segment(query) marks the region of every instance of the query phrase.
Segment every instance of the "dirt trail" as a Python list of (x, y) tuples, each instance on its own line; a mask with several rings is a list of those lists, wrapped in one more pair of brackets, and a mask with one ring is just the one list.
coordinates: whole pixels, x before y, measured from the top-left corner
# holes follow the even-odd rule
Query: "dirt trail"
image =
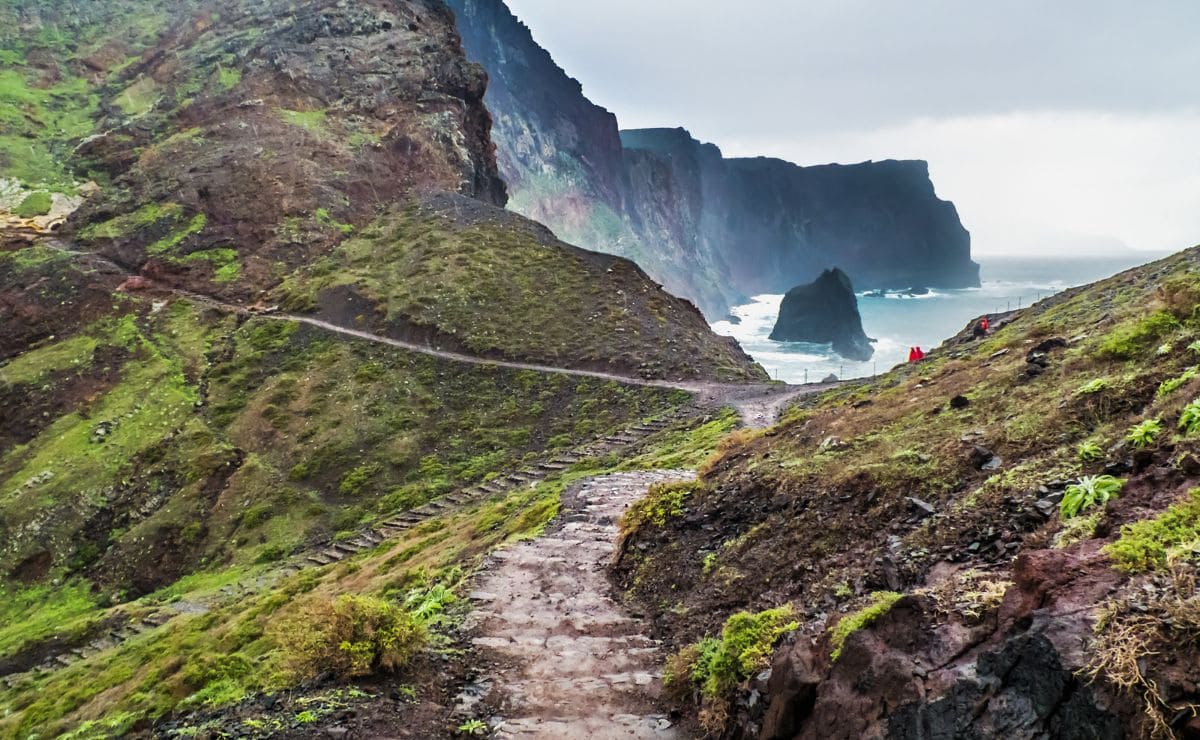
[(647, 628), (617, 601), (605, 571), (614, 554), (618, 519), (626, 507), (654, 483), (695, 478), (692, 471), (656, 471), (614, 474), (585, 480), (564, 494), (562, 512), (541, 537), (495, 553), (471, 596), (479, 605), (468, 619), (475, 645), (494, 668), (485, 681), (491, 688), (482, 703), (497, 715), (491, 718), (495, 737), (555, 740), (606, 740), (683, 738), (668, 717), (655, 711), (663, 659), (656, 644), (646, 636)]
[[(789, 385), (780, 383), (762, 384), (727, 384), (709, 381), (680, 381), (648, 379), (598, 371), (557, 367), (532, 363), (486, 358), (439, 349), (368, 332), (349, 328), (310, 316), (286, 313), (262, 313), (209, 296), (181, 289), (158, 286), (158, 290), (202, 304), (221, 311), (269, 320), (302, 323), (335, 333), (455, 362), (613, 381), (629, 385), (683, 390), (695, 394), (698, 403), (715, 409), (728, 405), (737, 409), (745, 425), (752, 428), (764, 428), (774, 423), (788, 402), (799, 396), (823, 391), (838, 384)], [(126, 267), (98, 254), (74, 250), (56, 238), (41, 239), (43, 245), (109, 270), (114, 270), (127, 276), (135, 274)]]

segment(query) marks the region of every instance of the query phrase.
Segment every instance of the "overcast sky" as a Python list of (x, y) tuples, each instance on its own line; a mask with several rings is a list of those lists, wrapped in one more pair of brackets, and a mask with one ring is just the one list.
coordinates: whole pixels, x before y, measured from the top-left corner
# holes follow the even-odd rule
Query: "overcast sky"
[(624, 128), (684, 125), (698, 138), (718, 144), (728, 156), (774, 155), (804, 164), (906, 157), (928, 159), (939, 195), (955, 201), (980, 253), (1097, 251), (1108, 246), (1155, 250), (1178, 249), (1200, 243), (1200, 0), (904, 0), (570, 0), (509, 0), (509, 5), (593, 101), (615, 112)]

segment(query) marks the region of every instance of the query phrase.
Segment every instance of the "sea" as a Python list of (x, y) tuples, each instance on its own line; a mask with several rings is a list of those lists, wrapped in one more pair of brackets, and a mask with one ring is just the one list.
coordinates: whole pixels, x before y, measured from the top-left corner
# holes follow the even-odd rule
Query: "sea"
[(910, 347), (918, 346), (927, 351), (965, 328), (969, 322), (981, 315), (1025, 307), (1068, 288), (1088, 284), (1136, 266), (1162, 258), (1164, 254), (1132, 253), (1100, 258), (976, 257), (981, 266), (981, 288), (953, 290), (935, 290), (919, 296), (892, 291), (882, 296), (861, 292), (857, 301), (866, 334), (876, 340), (874, 358), (865, 362), (847, 360), (832, 352), (828, 345), (771, 341), (769, 337), (781, 307), (782, 295), (758, 295), (750, 303), (732, 308), (730, 319), (716, 322), (712, 327), (716, 333), (736, 338), (745, 350), (776, 379), (792, 383), (817, 382), (833, 374), (841, 379), (869, 377), (907, 361)]

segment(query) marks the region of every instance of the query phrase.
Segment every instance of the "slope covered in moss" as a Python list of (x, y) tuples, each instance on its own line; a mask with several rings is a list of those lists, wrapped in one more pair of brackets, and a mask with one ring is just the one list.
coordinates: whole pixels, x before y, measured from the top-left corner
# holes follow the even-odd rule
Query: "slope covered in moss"
[[(1075, 289), (1010, 316), (992, 317), (997, 330), (980, 342), (966, 333), (949, 341), (922, 363), (901, 368), (876, 380), (839, 389), (792, 408), (780, 426), (739, 441), (708, 463), (702, 485), (661, 526), (646, 521), (632, 533), (620, 571), (627, 587), (658, 615), (663, 633), (681, 647), (717, 632), (730, 613), (791, 603), (804, 611), (799, 637), (778, 652), (767, 710), (737, 703), (737, 691), (707, 704), (705, 717), (740, 729), (765, 722), (766, 737), (854, 737), (878, 732), (891, 737), (915, 737), (916, 728), (1004, 733), (1005, 703), (1033, 703), (1014, 720), (1053, 735), (1075, 720), (1086, 734), (1183, 732), (1186, 706), (1200, 699), (1186, 682), (1200, 658), (1188, 641), (1197, 632), (1193, 597), (1195, 525), (1189, 490), (1200, 485), (1200, 446), (1195, 419), (1200, 342), (1200, 248), (1084, 288)], [(900, 592), (863, 629), (839, 634), (834, 628), (887, 592)], [(1022, 671), (1037, 662), (1054, 687), (1024, 681)], [(960, 713), (955, 696), (969, 696), (979, 711)], [(1073, 674), (1087, 669), (1099, 679), (1087, 687)]]

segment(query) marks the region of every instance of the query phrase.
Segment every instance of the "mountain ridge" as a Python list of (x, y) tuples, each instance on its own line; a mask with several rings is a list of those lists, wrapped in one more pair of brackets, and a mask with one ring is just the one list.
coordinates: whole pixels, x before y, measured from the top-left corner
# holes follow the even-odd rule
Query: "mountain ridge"
[[(493, 82), (486, 101), (497, 121), (498, 160), (512, 194), (510, 207), (549, 225), (566, 241), (632, 258), (668, 289), (695, 302), (711, 321), (723, 317), (731, 306), (765, 290), (778, 292), (815, 278), (825, 267), (842, 266), (863, 289), (926, 286), (954, 288), (978, 286), (978, 266), (970, 260), (969, 237), (952, 205), (937, 199), (923, 162), (901, 178), (891, 171), (899, 164), (857, 164), (859, 198), (847, 198), (837, 170), (795, 166), (781, 172), (782, 159), (722, 160), (716, 146), (699, 144), (683, 128), (620, 131), (612, 113), (587, 99), (579, 82), (569, 76), (500, 0), (451, 0), (468, 54), (487, 69)], [(806, 225), (814, 212), (825, 218), (812, 232)], [(739, 232), (748, 225), (754, 236), (742, 240)], [(832, 182), (808, 184), (829, 174)], [(822, 197), (833, 190), (843, 195)]]

